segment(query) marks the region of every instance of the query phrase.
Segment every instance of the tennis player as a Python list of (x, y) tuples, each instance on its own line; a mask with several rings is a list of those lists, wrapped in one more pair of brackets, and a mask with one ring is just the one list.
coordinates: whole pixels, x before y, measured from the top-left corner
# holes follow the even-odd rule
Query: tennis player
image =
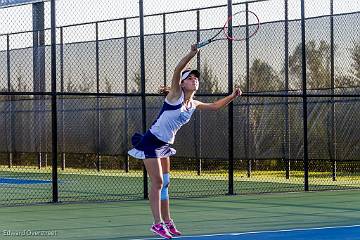
[(199, 87), (199, 82), (200, 74), (198, 70), (184, 69), (189, 62), (199, 51), (194, 43), (191, 47), (190, 52), (179, 62), (174, 71), (171, 86), (168, 91), (159, 115), (147, 132), (143, 135), (136, 132), (132, 138), (133, 149), (127, 152), (132, 157), (144, 160), (145, 166), (151, 180), (151, 189), (149, 195), (150, 204), (154, 220), (154, 224), (149, 229), (156, 234), (168, 239), (172, 238), (172, 236), (178, 236), (182, 234), (176, 227), (170, 215), (169, 200), (169, 195), (168, 191), (170, 180), (170, 156), (174, 155), (177, 151), (170, 146), (174, 143), (176, 133), (184, 124), (188, 123), (195, 109), (204, 110), (217, 110), (227, 105), (242, 93), (240, 89), (236, 88), (232, 94), (212, 103), (204, 103), (193, 99), (195, 94)]

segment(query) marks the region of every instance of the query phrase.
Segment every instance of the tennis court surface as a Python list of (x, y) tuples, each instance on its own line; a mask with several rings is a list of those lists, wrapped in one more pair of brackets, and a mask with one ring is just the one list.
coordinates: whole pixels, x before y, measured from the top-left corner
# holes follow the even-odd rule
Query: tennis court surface
[[(285, 239), (289, 240), (298, 239), (360, 239), (360, 191), (328, 191), (324, 192), (312, 192), (230, 196), (188, 199), (172, 199), (172, 216), (175, 220), (178, 227), (185, 235), (179, 239), (244, 239), (248, 240), (269, 239)], [(72, 239), (76, 240), (85, 239), (158, 239), (148, 230), (152, 221), (148, 202), (144, 200), (134, 201), (110, 202), (105, 203), (47, 204), (26, 206), (6, 207), (0, 208), (0, 219), (1, 239)]]
[[(359, 239), (360, 233), (360, 225), (355, 225), (351, 226), (338, 226), (318, 228), (296, 229), (292, 229), (269, 231), (250, 232), (232, 233), (215, 234), (203, 235), (199, 235), (180, 237), (175, 239), (208, 239), (225, 240), (230, 239), (245, 240), (260, 240), (269, 239), (267, 240), (276, 239), (296, 239), (300, 240), (307, 239), (346, 239)], [(158, 238), (144, 238), (147, 239), (160, 239)]]

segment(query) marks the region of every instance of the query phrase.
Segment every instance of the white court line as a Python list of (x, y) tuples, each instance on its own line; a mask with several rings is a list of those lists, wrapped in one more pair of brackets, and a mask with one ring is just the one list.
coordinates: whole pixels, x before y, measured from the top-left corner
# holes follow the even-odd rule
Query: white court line
[[(219, 236), (237, 236), (244, 235), (257, 234), (270, 233), (289, 232), (304, 231), (319, 230), (334, 229), (347, 228), (351, 228), (360, 227), (360, 225), (349, 225), (347, 226), (334, 226), (326, 227), (306, 228), (286, 229), (280, 230), (260, 231), (255, 231), (236, 233), (221, 233), (217, 234), (197, 235), (192, 235), (180, 237), (173, 237), (173, 239), (190, 238), (212, 237)], [(164, 239), (162, 238), (143, 238), (139, 239), (131, 239), (134, 240), (149, 240)]]

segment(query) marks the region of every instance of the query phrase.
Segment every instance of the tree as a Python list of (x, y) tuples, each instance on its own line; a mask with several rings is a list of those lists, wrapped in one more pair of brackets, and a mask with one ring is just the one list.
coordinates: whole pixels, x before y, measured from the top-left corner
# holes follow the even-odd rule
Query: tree
[[(22, 75), (18, 75), (16, 79), (17, 79), (17, 90), (16, 88), (17, 91), (21, 92), (25, 92), (27, 91), (27, 87), (24, 83)], [(13, 89), (12, 87), (13, 92), (15, 89)]]
[[(214, 74), (212, 69), (209, 66), (207, 62), (205, 62), (203, 70), (201, 72), (200, 88), (198, 92), (201, 93), (212, 93), (221, 92), (221, 89), (219, 85), (219, 81), (218, 77)], [(133, 79), (132, 77), (132, 82), (135, 83), (133, 87), (132, 88), (131, 92), (140, 92), (141, 90), (141, 77), (140, 70), (139, 70), (134, 73)], [(147, 82), (146, 78), (144, 82)]]
[(69, 77), (69, 81), (68, 79), (66, 86), (66, 91), (69, 92), (76, 92), (76, 88), (71, 79)]
[[(261, 97), (259, 98), (253, 98), (248, 106), (249, 122), (249, 127), (252, 133), (249, 137), (250, 145), (254, 150), (256, 155), (257, 154), (263, 155), (265, 151), (272, 148), (277, 144), (281, 144), (280, 139), (279, 131), (273, 131), (279, 127), (279, 116), (282, 116), (282, 112), (279, 112), (277, 105), (272, 104), (273, 100), (269, 100), (269, 98)], [(260, 59), (255, 59), (250, 67), (249, 78), (250, 76), (249, 90), (253, 92), (276, 91), (280, 90), (283, 85), (277, 72), (266, 62)], [(244, 77), (242, 87), (245, 92), (246, 90), (246, 80)], [(273, 132), (270, 135), (269, 132)]]
[(82, 81), (79, 86), (79, 91), (82, 92), (90, 92), (93, 86), (94, 85), (92, 81), (91, 82), (87, 76), (87, 74), (83, 72), (82, 77)]
[(219, 85), (219, 81), (218, 77), (214, 74), (212, 69), (209, 66), (207, 62), (208, 61), (205, 61), (203, 69), (201, 72), (201, 79), (200, 84), (199, 93), (212, 93), (221, 92), (220, 86)]
[(267, 63), (259, 59), (255, 59), (250, 69), (250, 91), (260, 92), (263, 91), (274, 91), (281, 90), (283, 84), (282, 83), (279, 76), (271, 66)]
[(359, 85), (359, 79), (358, 79), (354, 76), (353, 76), (346, 74), (340, 74), (335, 77), (335, 82), (337, 86), (342, 87), (358, 87)]
[(360, 42), (354, 44), (354, 48), (352, 50), (352, 56), (353, 62), (351, 66), (352, 66), (351, 74), (357, 79), (358, 82), (360, 79)]
[[(13, 92), (25, 92), (29, 91), (28, 86), (24, 83), (22, 73), (20, 69), (19, 73), (20, 72), (18, 76), (16, 78), (17, 82), (15, 84), (16, 87), (15, 88), (13, 84), (10, 85), (10, 91)], [(4, 97), (4, 99), (11, 100), (32, 99), (32, 96), (26, 95), (18, 96), (14, 95), (12, 96)], [(0, 91), (7, 92), (7, 88), (4, 88)]]
[(110, 81), (109, 81), (107, 76), (105, 76), (105, 90), (107, 93), (111, 93), (112, 91), (112, 85)]
[(76, 92), (76, 87), (73, 82), (72, 79), (72, 73), (71, 69), (70, 69), (67, 82), (66, 83), (66, 88), (65, 88), (66, 90), (64, 91), (69, 92)]
[[(333, 140), (329, 135), (329, 129), (331, 117), (331, 112), (327, 110), (327, 106), (320, 102), (323, 100), (319, 98), (310, 100), (308, 106), (308, 117), (307, 115), (309, 142), (311, 152), (315, 158), (329, 158), (329, 151), (324, 149), (330, 149)], [(307, 88), (312, 89), (322, 89), (331, 87), (331, 51), (330, 44), (322, 40), (317, 44), (315, 40), (313, 40), (306, 43), (306, 61), (307, 67), (306, 71), (307, 77)], [(299, 44), (289, 59), (289, 74), (296, 79), (298, 79), (298, 84), (297, 88), (301, 88), (302, 76), (302, 53), (301, 44)], [(348, 81), (347, 76), (339, 76), (336, 80), (344, 81)], [(290, 117), (290, 126), (296, 126), (297, 121)]]
[[(330, 67), (331, 59), (330, 44), (322, 40), (322, 41), (317, 45), (314, 39), (306, 43), (306, 53), (307, 75), (307, 87), (310, 89), (315, 89), (328, 88), (330, 84), (330, 73), (331, 75)], [(290, 76), (298, 80), (294, 87), (300, 90), (302, 81), (302, 47), (300, 43), (295, 49), (292, 55), (289, 56), (289, 72)]]
[(141, 77), (140, 70), (139, 70), (137, 71), (136, 71), (133, 78), (133, 82), (135, 83), (135, 86), (133, 86), (132, 90), (130, 91), (134, 93), (142, 91), (141, 90)]

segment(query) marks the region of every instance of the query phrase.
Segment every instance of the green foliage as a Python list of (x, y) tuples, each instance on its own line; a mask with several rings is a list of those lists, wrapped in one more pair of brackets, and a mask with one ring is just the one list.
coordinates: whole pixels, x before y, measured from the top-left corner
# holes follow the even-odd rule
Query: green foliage
[[(274, 143), (281, 143), (281, 135), (275, 132), (271, 134), (267, 134), (268, 129), (277, 129), (282, 118), (283, 112), (279, 112), (280, 108), (272, 104), (278, 99), (260, 98), (256, 98), (251, 98), (251, 103), (247, 109), (249, 112), (249, 120), (247, 128), (252, 129), (249, 138), (249, 143), (256, 153), (261, 152), (265, 149), (269, 149), (274, 147)], [(262, 92), (277, 91), (283, 89), (283, 84), (278, 73), (274, 70), (272, 66), (265, 61), (260, 59), (256, 59), (251, 63), (249, 75), (250, 79), (249, 85), (245, 76), (239, 76), (236, 85), (239, 85), (245, 92), (249, 91), (254, 92)]]
[(334, 87), (358, 87), (359, 85), (359, 79), (357, 79), (354, 77), (350, 75), (345, 75), (342, 74), (335, 76), (335, 82), (336, 86)]
[(22, 75), (18, 75), (16, 79), (17, 79), (17, 88), (15, 89), (11, 86), (12, 91), (17, 91), (24, 92), (28, 91), (27, 87), (24, 83)]
[[(318, 45), (314, 39), (306, 43), (306, 53), (307, 75), (307, 87), (312, 89), (330, 88), (330, 61), (331, 59), (330, 44), (322, 40)], [(290, 76), (298, 80), (298, 85), (294, 88), (300, 89), (302, 80), (302, 46), (300, 43), (295, 49), (292, 55), (289, 56), (289, 72)]]
[(66, 91), (69, 92), (76, 92), (76, 90), (77, 92), (76, 87), (70, 79), (68, 80), (70, 81), (67, 81)]
[(221, 90), (219, 84), (219, 80), (217, 76), (215, 75), (213, 71), (209, 66), (207, 62), (208, 61), (205, 61), (204, 66), (201, 72), (201, 77), (199, 91), (197, 92), (202, 93), (216, 93), (221, 92)]
[(105, 76), (105, 89), (106, 93), (112, 93), (112, 85), (107, 76)]
[(355, 78), (354, 80), (357, 80), (357, 83), (360, 79), (360, 42), (354, 44), (354, 48), (352, 50), (352, 56), (353, 62), (351, 66), (352, 66), (352, 73)]
[[(15, 86), (16, 86), (15, 88), (13, 84), (10, 84), (10, 91), (13, 92), (24, 92), (31, 91), (27, 88), (29, 87), (24, 83), (22, 73), (20, 69), (19, 73), (20, 72), (18, 76), (16, 78), (16, 82)], [(28, 95), (16, 96), (17, 95), (11, 96), (6, 96), (2, 95), (4, 96), (0, 96), (0, 101), (6, 101), (10, 100), (14, 101), (15, 100), (30, 99), (33, 97)], [(5, 88), (5, 87), (1, 89), (0, 92), (8, 92), (8, 88)]]
[(70, 74), (66, 82), (66, 86), (65, 91), (68, 92), (82, 92), (86, 93), (91, 92), (92, 88), (93, 88), (94, 84), (87, 76), (86, 73), (83, 73), (81, 79), (82, 77), (82, 81), (76, 86), (72, 80), (72, 75)]
[[(306, 53), (307, 75), (307, 84), (308, 88), (313, 89), (330, 88), (331, 78), (331, 57), (330, 44), (322, 40), (318, 45), (313, 39), (306, 44)], [(360, 78), (360, 43), (354, 43), (354, 46), (351, 50), (351, 54), (353, 62), (351, 65), (350, 75), (342, 74), (335, 75), (335, 82), (338, 87), (352, 87), (357, 86)], [(300, 43), (289, 58), (289, 72), (290, 76), (297, 80), (297, 85), (293, 86), (297, 89), (301, 89), (302, 75), (302, 49)]]
[(135, 72), (133, 78), (132, 77), (132, 82), (135, 83), (135, 86), (133, 86), (131, 92), (136, 93), (136, 92), (140, 92), (141, 90), (141, 77), (140, 68), (139, 70)]
[(76, 91), (76, 86), (73, 84), (71, 72), (70, 73), (68, 77), (68, 81), (67, 79), (65, 91), (70, 92), (76, 92), (77, 90)]
[(250, 71), (250, 91), (260, 92), (263, 91), (276, 91), (281, 89), (282, 85), (279, 75), (276, 72), (268, 63), (259, 59), (255, 59), (251, 66)]
[(83, 73), (82, 76), (82, 81), (79, 85), (79, 92), (87, 93), (92, 91), (91, 90), (94, 84), (93, 83), (89, 78), (86, 73)]

